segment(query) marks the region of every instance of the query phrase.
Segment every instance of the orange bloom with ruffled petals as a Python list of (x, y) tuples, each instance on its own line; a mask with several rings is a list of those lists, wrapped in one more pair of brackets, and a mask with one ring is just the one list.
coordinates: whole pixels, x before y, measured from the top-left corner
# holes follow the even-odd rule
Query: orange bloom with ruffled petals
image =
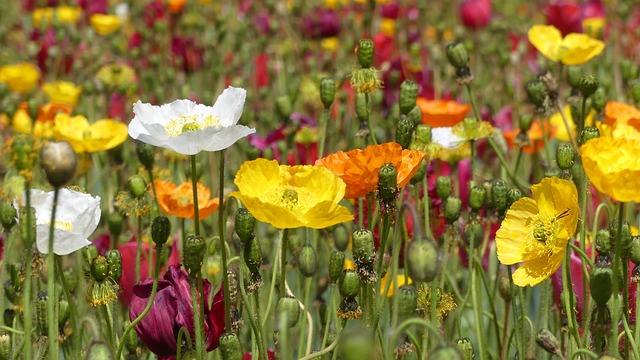
[(467, 114), (471, 109), (471, 106), (466, 104), (461, 104), (455, 101), (449, 100), (428, 100), (419, 96), (415, 102), (422, 112), (422, 124), (430, 125), (432, 127), (451, 127), (464, 119)]
[[(174, 182), (155, 179), (154, 184), (159, 206), (165, 214), (187, 219), (195, 219), (193, 201), (193, 187), (191, 182), (185, 182), (177, 186)], [(202, 220), (217, 210), (219, 206), (219, 199), (215, 198), (211, 199), (211, 190), (203, 184), (199, 182), (197, 183), (198, 199), (199, 219)]]
[(363, 149), (357, 149), (346, 152), (340, 151), (316, 161), (315, 165), (325, 167), (343, 180), (347, 185), (344, 198), (353, 199), (367, 195), (377, 189), (380, 168), (384, 165), (390, 163), (396, 167), (397, 173), (397, 182), (399, 187), (406, 185), (417, 171), (425, 155), (423, 151), (403, 150), (401, 146), (394, 142), (377, 145), (373, 145)]
[(610, 126), (612, 126), (617, 122), (622, 122), (627, 123), (627, 122), (636, 120), (636, 121), (640, 120), (640, 109), (626, 103), (622, 102), (613, 101), (609, 101), (605, 106), (604, 112), (605, 118), (605, 123)]
[[(529, 140), (528, 144), (519, 143), (518, 135), (521, 133), (520, 129), (515, 129), (503, 132), (503, 134), (507, 143), (510, 148), (515, 147), (521, 147), (524, 153), (532, 154), (541, 150), (544, 148), (544, 140), (543, 127), (539, 119), (532, 122), (527, 134)], [(554, 137), (556, 131), (554, 127), (545, 122), (544, 126), (549, 140)]]

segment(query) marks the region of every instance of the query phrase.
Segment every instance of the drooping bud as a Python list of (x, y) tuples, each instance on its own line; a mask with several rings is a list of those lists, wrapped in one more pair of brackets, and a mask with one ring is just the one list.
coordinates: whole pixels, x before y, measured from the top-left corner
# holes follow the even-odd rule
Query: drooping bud
[(69, 319), (70, 315), (70, 311), (69, 302), (65, 299), (67, 298), (61, 298), (58, 302), (58, 323), (59, 327), (63, 327), (67, 320)]
[(568, 66), (567, 69), (567, 80), (569, 84), (572, 88), (578, 88), (580, 83), (580, 80), (582, 75), (582, 71), (580, 67), (578, 66)]
[(440, 265), (439, 251), (433, 240), (424, 238), (412, 241), (408, 249), (407, 267), (411, 278), (419, 282), (430, 282), (437, 276)]
[(592, 297), (596, 303), (601, 306), (605, 306), (613, 292), (613, 270), (609, 267), (597, 265), (592, 268), (590, 279), (590, 292)]
[(378, 199), (382, 206), (384, 211), (391, 214), (395, 214), (397, 197), (399, 192), (397, 182), (397, 171), (394, 165), (390, 163), (386, 163), (379, 169), (378, 192)]
[(151, 228), (151, 236), (153, 241), (156, 245), (159, 248), (168, 241), (169, 237), (171, 234), (171, 223), (169, 219), (165, 216), (158, 216), (152, 221)]
[(444, 201), (443, 207), (444, 209), (444, 216), (446, 220), (449, 224), (453, 224), (459, 217), (461, 212), (462, 202), (458, 197), (452, 196), (448, 196)]
[(368, 39), (361, 39), (358, 44), (356, 50), (357, 57), (360, 67), (364, 68), (368, 68), (372, 66), (373, 59), (374, 53), (374, 44), (372, 40)]
[(79, 284), (79, 277), (77, 272), (75, 268), (73, 267), (68, 267), (63, 270), (63, 276), (69, 291), (74, 292), (77, 288)]
[(404, 285), (399, 287), (398, 291), (395, 296), (398, 296), (398, 314), (401, 319), (407, 317), (414, 315), (416, 311), (417, 307), (417, 293), (415, 287), (412, 285)]
[(58, 142), (50, 142), (45, 144), (41, 149), (40, 155), (41, 165), (44, 170), (50, 184), (55, 187), (59, 187), (63, 186), (73, 178), (77, 167), (77, 157), (71, 145), (65, 141)]
[(528, 114), (524, 114), (520, 116), (519, 121), (519, 126), (521, 133), (526, 133), (530, 128), (533, 121), (533, 117)]
[(596, 232), (595, 247), (599, 254), (608, 254), (612, 252), (611, 234), (608, 229), (601, 229)]
[(151, 170), (153, 168), (154, 160), (155, 147), (149, 144), (145, 143), (141, 141), (136, 141), (136, 154), (140, 162), (147, 170)]
[(312, 277), (315, 273), (317, 269), (317, 259), (315, 251), (312, 246), (307, 244), (303, 246), (298, 253), (298, 263), (300, 272), (306, 277)]
[(476, 220), (472, 220), (465, 225), (464, 231), (464, 235), (463, 237), (467, 245), (471, 245), (475, 248), (478, 248), (481, 244), (483, 240), (483, 228), (481, 224)]
[(498, 278), (498, 288), (500, 296), (502, 297), (505, 302), (510, 302), (512, 297), (511, 288), (510, 282), (508, 276), (501, 272)]
[(222, 360), (242, 360), (242, 352), (240, 343), (238, 338), (236, 334), (232, 333), (226, 333), (221, 335), (219, 341), (219, 345), (220, 353)]
[(476, 212), (480, 210), (484, 206), (486, 198), (486, 191), (483, 187), (479, 186), (473, 186), (469, 193), (469, 206), (472, 211)]
[(514, 203), (521, 198), (522, 198), (522, 193), (519, 189), (515, 188), (513, 188), (508, 190), (507, 195), (507, 209), (509, 209), (513, 203)]
[(467, 66), (469, 60), (469, 56), (466, 48), (464, 44), (460, 42), (455, 42), (457, 43), (452, 43), (447, 45), (446, 50), (446, 55), (449, 63), (457, 69), (462, 68)]
[(350, 269), (346, 269), (341, 272), (339, 283), (339, 287), (340, 293), (343, 297), (348, 298), (353, 298), (359, 293), (360, 287), (360, 280), (359, 276), (355, 270)]
[(569, 170), (573, 167), (575, 160), (575, 152), (572, 144), (568, 142), (560, 142), (557, 147), (556, 156), (557, 163), (559, 168), (563, 170)]
[(130, 192), (134, 197), (139, 198), (143, 196), (146, 193), (147, 189), (147, 185), (145, 181), (141, 176), (137, 175), (134, 175), (129, 178), (127, 185)]
[(580, 91), (585, 98), (590, 96), (595, 93), (599, 86), (599, 82), (597, 77), (592, 74), (586, 74), (581, 76), (579, 86)]
[(604, 88), (600, 87), (598, 87), (598, 88), (591, 97), (592, 101), (592, 106), (595, 111), (600, 112), (603, 110), (606, 103), (606, 94)]
[(247, 266), (252, 273), (259, 272), (260, 267), (262, 264), (262, 253), (259, 240), (255, 236), (251, 236), (244, 244), (244, 259)]
[(276, 108), (280, 117), (284, 119), (288, 119), (290, 116), (292, 112), (292, 105), (290, 97), (287, 95), (281, 95), (283, 96), (279, 96), (276, 100)]
[(454, 343), (462, 355), (464, 360), (473, 360), (475, 355), (474, 352), (474, 348), (471, 340), (467, 337), (459, 339), (456, 339)]
[(452, 185), (451, 178), (444, 176), (438, 176), (436, 179), (436, 193), (438, 197), (442, 200), (443, 200), (450, 196), (452, 191)]
[(507, 208), (507, 194), (508, 190), (505, 181), (501, 179), (495, 179), (492, 184), (491, 191), (491, 195), (494, 209), (498, 212), (499, 215), (503, 215)]
[(362, 228), (354, 231), (352, 235), (352, 249), (353, 255), (355, 259), (361, 259), (365, 260), (370, 259), (373, 255), (375, 251), (374, 246), (374, 238), (373, 234), (370, 230), (366, 228)]
[(421, 124), (422, 120), (422, 113), (419, 107), (418, 106), (414, 106), (409, 112), (407, 115), (409, 119), (411, 119), (414, 124), (414, 126), (418, 126)]
[(396, 143), (400, 144), (403, 150), (408, 149), (411, 144), (413, 137), (415, 127), (413, 121), (409, 117), (405, 115), (401, 115), (399, 120), (397, 124), (396, 135), (396, 140), (395, 138)]
[(632, 237), (632, 240), (629, 252), (629, 257), (631, 261), (635, 264), (640, 264), (640, 236), (637, 235)]
[(206, 249), (206, 245), (204, 239), (200, 236), (192, 235), (187, 238), (187, 240), (183, 246), (183, 260), (184, 266), (190, 276), (194, 277), (201, 272), (203, 261), (205, 255)]
[(545, 84), (541, 80), (536, 79), (529, 81), (526, 85), (526, 91), (529, 99), (532, 103), (538, 107), (541, 107), (544, 103), (545, 98), (547, 90)]
[(235, 232), (238, 236), (242, 242), (247, 242), (249, 238), (253, 236), (254, 229), (256, 221), (255, 217), (245, 208), (239, 208), (236, 214), (235, 219)]
[(320, 90), (321, 100), (325, 108), (325, 109), (329, 109), (334, 101), (335, 95), (335, 82), (333, 78), (322, 78), (320, 84)]
[(280, 319), (286, 313), (288, 327), (292, 327), (297, 324), (300, 313), (300, 309), (298, 301), (295, 297), (290, 296), (286, 296), (279, 299), (276, 309), (276, 313)]
[(333, 251), (330, 257), (329, 264), (329, 276), (332, 283), (337, 283), (341, 274), (342, 270), (344, 266), (344, 261), (345, 257), (343, 252), (339, 251)]
[(597, 127), (596, 127), (589, 126), (585, 127), (581, 135), (581, 144), (585, 144), (587, 141), (600, 137), (600, 135), (599, 131)]
[(118, 284), (122, 275), (122, 258), (121, 254), (119, 250), (113, 249), (114, 250), (109, 250), (105, 253), (105, 257), (107, 261), (108, 267), (108, 273), (111, 278)]
[(561, 349), (560, 344), (558, 340), (555, 335), (546, 329), (541, 329), (538, 333), (536, 337), (536, 343), (542, 348), (550, 354), (555, 355), (561, 355)]
[(4, 200), (0, 199), (0, 223), (7, 232), (11, 230), (11, 228), (15, 225), (17, 216), (17, 212), (15, 208), (8, 202)]
[(338, 250), (343, 251), (347, 249), (349, 242), (349, 236), (348, 231), (346, 227), (344, 224), (340, 224), (334, 229), (333, 234), (334, 244)]
[(405, 80), (401, 85), (400, 89), (399, 102), (400, 113), (405, 115), (409, 113), (416, 105), (416, 101), (418, 94), (418, 85), (414, 82), (409, 80)]

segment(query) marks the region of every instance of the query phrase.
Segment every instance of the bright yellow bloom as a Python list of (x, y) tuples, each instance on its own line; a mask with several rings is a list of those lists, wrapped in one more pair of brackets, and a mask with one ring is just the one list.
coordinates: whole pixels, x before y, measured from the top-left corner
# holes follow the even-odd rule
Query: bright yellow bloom
[(25, 94), (32, 90), (37, 83), (40, 77), (40, 73), (37, 67), (30, 63), (21, 63), (17, 64), (11, 64), (0, 67), (0, 83), (6, 83), (10, 90), (18, 93)]
[(86, 117), (79, 115), (71, 117), (67, 114), (57, 114), (54, 120), (54, 127), (53, 132), (56, 140), (64, 140), (70, 143), (76, 153), (85, 152), (92, 153), (111, 149), (123, 143), (128, 136), (128, 129), (126, 124), (110, 119), (105, 119), (99, 120), (92, 124), (89, 123)]
[[(389, 287), (386, 296), (390, 298), (394, 295), (395, 289), (400, 287), (406, 284), (409, 285), (413, 283), (411, 278), (407, 277), (408, 280), (405, 284), (405, 275), (400, 273), (397, 277), (395, 284), (395, 288), (393, 282)], [(389, 279), (389, 272), (387, 272), (385, 276), (381, 279), (380, 284), (380, 293), (383, 294), (387, 286), (387, 281), (394, 281)]]
[[(560, 140), (568, 142), (571, 140), (565, 124), (561, 114), (557, 112), (548, 119), (556, 130), (556, 137)], [(569, 125), (572, 137), (575, 139), (577, 135), (577, 127), (573, 118), (570, 105), (566, 105), (563, 110), (564, 113), (567, 119), (568, 125)], [(594, 122), (594, 111), (590, 110), (588, 114), (586, 119), (585, 126), (593, 126)]]
[(96, 33), (100, 35), (108, 35), (113, 33), (119, 29), (121, 25), (121, 19), (116, 15), (99, 14), (95, 14), (91, 16), (90, 21), (91, 25)]
[(552, 61), (559, 61), (567, 65), (577, 65), (585, 63), (602, 52), (605, 46), (604, 42), (593, 38), (586, 34), (570, 33), (566, 37), (562, 38), (561, 32), (555, 27), (551, 25), (535, 25), (528, 31), (528, 39), (544, 57)]
[(380, 27), (380, 32), (385, 35), (392, 37), (395, 35), (396, 31), (396, 20), (392, 19), (385, 18), (381, 20)]
[(602, 37), (606, 23), (606, 19), (601, 17), (591, 17), (583, 19), (582, 24), (583, 32), (588, 35), (595, 38), (602, 38)]
[(331, 37), (323, 39), (322, 38), (320, 45), (322, 49), (331, 53), (336, 53), (339, 48), (340, 43), (338, 38), (336, 37)]
[(629, 202), (640, 202), (640, 168), (640, 141), (632, 139), (601, 137), (590, 140), (581, 147), (582, 159), (585, 172), (595, 187), (601, 192), (608, 195), (618, 201)]
[(62, 5), (61, 6), (55, 7), (40, 8), (33, 11), (32, 18), (35, 26), (40, 27), (43, 22), (47, 25), (51, 25), (54, 21), (60, 24), (74, 24), (78, 22), (82, 13), (82, 9), (79, 7), (74, 7)]
[(134, 69), (128, 65), (124, 64), (111, 64), (100, 67), (95, 77), (103, 84), (114, 87), (119, 87), (125, 89), (131, 87), (136, 81), (136, 74)]
[(69, 105), (73, 107), (77, 104), (78, 99), (82, 91), (82, 87), (78, 86), (71, 82), (63, 81), (57, 81), (53, 82), (45, 83), (42, 88), (52, 102), (54, 102)]
[(505, 218), (496, 234), (497, 255), (500, 262), (505, 265), (511, 265), (522, 262), (521, 266), (514, 272), (513, 277), (514, 284), (522, 287), (527, 286), (535, 286), (552, 275), (560, 266), (564, 256), (568, 240), (575, 232), (578, 220), (578, 197), (575, 185), (570, 181), (553, 177), (542, 179), (541, 183), (532, 186), (533, 198), (522, 198), (515, 202), (507, 212)]
[(321, 229), (344, 222), (353, 220), (353, 216), (347, 208), (337, 203), (344, 198), (346, 184), (340, 178), (324, 167), (314, 166), (290, 166), (278, 165), (277, 161), (271, 161), (264, 159), (258, 159), (244, 163), (236, 174), (235, 183), (239, 190), (228, 195), (238, 198), (257, 220), (270, 224), (279, 229), (306, 227)]

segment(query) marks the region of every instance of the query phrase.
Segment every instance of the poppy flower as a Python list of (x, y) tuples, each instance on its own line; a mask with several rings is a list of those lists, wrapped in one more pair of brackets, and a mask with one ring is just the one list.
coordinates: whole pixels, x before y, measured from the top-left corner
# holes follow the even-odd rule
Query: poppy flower
[(470, 105), (463, 104), (450, 100), (428, 100), (424, 98), (418, 97), (416, 103), (422, 113), (422, 124), (429, 125), (434, 128), (441, 127), (449, 127), (453, 126), (464, 118), (471, 109)]
[(63, 104), (73, 107), (77, 104), (80, 95), (82, 91), (82, 87), (78, 86), (71, 82), (63, 81), (55, 81), (53, 82), (45, 83), (42, 87), (43, 90), (49, 98), (51, 102)]
[(346, 192), (344, 198), (353, 199), (364, 196), (377, 189), (380, 169), (383, 165), (390, 163), (394, 165), (397, 171), (397, 183), (399, 187), (405, 186), (417, 171), (425, 155), (423, 151), (403, 150), (401, 146), (394, 142), (369, 146), (363, 150), (357, 149), (346, 152), (340, 151), (316, 161), (316, 165), (325, 167), (338, 176), (346, 183)]
[(528, 197), (522, 198), (513, 203), (507, 212), (496, 235), (497, 257), (503, 265), (523, 264), (513, 274), (513, 280), (514, 284), (522, 287), (527, 286), (535, 286), (552, 275), (560, 266), (565, 254), (568, 241), (576, 231), (579, 212), (577, 190), (573, 182), (555, 177), (551, 178), (543, 178), (540, 183), (532, 186), (534, 200)]
[(562, 36), (565, 36), (571, 33), (578, 33), (581, 29), (581, 9), (578, 3), (571, 1), (558, 0), (560, 1), (553, 1), (545, 6), (543, 11), (546, 16), (547, 24), (554, 26), (561, 31)]
[(630, 105), (623, 102), (614, 101), (610, 101), (606, 103), (604, 111), (605, 121), (606, 125), (612, 126), (616, 123), (621, 122), (636, 121), (640, 121), (640, 109)]
[[(191, 219), (195, 218), (193, 203), (193, 186), (191, 182), (185, 182), (177, 186), (174, 182), (157, 179), (154, 182), (159, 206), (165, 214), (172, 215), (180, 218)], [(211, 190), (203, 184), (198, 181), (197, 185), (198, 199), (199, 219), (202, 220), (210, 215), (218, 209), (219, 205), (219, 199), (215, 198), (211, 199)]]
[(67, 114), (57, 114), (54, 120), (53, 135), (58, 140), (64, 140), (70, 143), (76, 153), (86, 152), (90, 153), (112, 149), (123, 143), (127, 138), (127, 126), (120, 122), (110, 119), (102, 119), (90, 124), (88, 120), (82, 115), (77, 115), (72, 117)]
[(36, 138), (47, 137), (53, 137), (53, 120), (58, 113), (70, 114), (72, 111), (72, 107), (68, 105), (59, 103), (48, 103), (39, 107), (38, 111), (38, 115), (35, 121), (29, 115), (27, 103), (21, 103), (14, 115), (12, 121), (12, 127), (14, 131), (24, 133), (32, 133)]
[[(514, 129), (502, 132), (509, 147), (515, 147), (522, 148), (523, 152), (530, 154), (537, 152), (543, 149), (545, 144), (544, 141), (543, 126), (540, 120), (534, 120), (526, 133), (526, 137), (520, 137), (521, 129)], [(545, 121), (544, 126), (544, 130), (547, 134), (548, 139), (554, 138), (556, 129)]]
[(260, 221), (268, 223), (279, 229), (306, 227), (320, 229), (344, 222), (353, 220), (353, 216), (347, 208), (337, 203), (343, 199), (345, 192), (345, 183), (338, 177), (323, 167), (313, 166), (292, 166), (280, 165), (275, 161), (270, 161), (263, 158), (245, 162), (237, 173), (234, 181), (239, 190), (228, 195), (238, 198), (255, 218)]
[(477, 30), (486, 27), (490, 22), (492, 13), (491, 0), (464, 0), (459, 7), (459, 12), (462, 23), (467, 29)]
[[(194, 317), (189, 276), (185, 270), (181, 268), (180, 263), (169, 267), (163, 277), (158, 280), (156, 296), (150, 311), (135, 327), (136, 332), (144, 344), (154, 353), (159, 356), (174, 356), (177, 351), (177, 336), (180, 328), (184, 327), (189, 331), (191, 338), (195, 339)], [(201, 296), (205, 299), (204, 308), (203, 331), (205, 332), (206, 350), (211, 351), (218, 347), (220, 334), (224, 331), (225, 321), (223, 291), (222, 287), (214, 296), (210, 307), (208, 303), (211, 291), (211, 285), (206, 278), (203, 282), (203, 292)], [(147, 278), (134, 287), (132, 300), (129, 309), (129, 317), (131, 321), (141, 314), (148, 302), (153, 284), (153, 279)]]
[(21, 63), (17, 64), (11, 64), (0, 67), (0, 83), (6, 83), (10, 90), (18, 93), (25, 94), (32, 90), (37, 84), (40, 77), (40, 73), (37, 67), (30, 63)]
[(54, 19), (58, 24), (71, 25), (75, 24), (79, 21), (82, 14), (82, 9), (79, 7), (74, 7), (63, 5), (62, 6), (41, 8), (35, 9), (32, 14), (34, 26), (39, 28), (42, 24), (51, 25)]
[(135, 116), (129, 125), (129, 135), (133, 138), (155, 146), (162, 147), (184, 155), (194, 155), (202, 151), (217, 151), (226, 149), (242, 138), (256, 131), (243, 125), (236, 125), (242, 114), (247, 91), (241, 88), (228, 87), (217, 99), (213, 107), (197, 104), (190, 100), (177, 100), (171, 103), (160, 106), (156, 106), (139, 101), (135, 103), (133, 108)]
[(556, 27), (549, 25), (534, 25), (528, 32), (528, 38), (531, 43), (543, 56), (552, 61), (559, 61), (567, 65), (579, 65), (585, 63), (594, 57), (600, 54), (604, 49), (605, 43), (586, 34), (571, 33), (563, 37), (560, 31)]
[(116, 15), (99, 14), (95, 14), (90, 17), (90, 23), (92, 27), (97, 34), (105, 36), (113, 33), (119, 29), (121, 25), (121, 19)]
[(321, 39), (339, 36), (341, 28), (340, 18), (335, 11), (328, 9), (316, 8), (313, 13), (305, 17), (302, 26), (303, 32), (309, 37), (313, 39)]
[[(573, 114), (570, 105), (566, 105), (563, 110), (563, 114), (564, 113), (571, 132), (571, 138), (569, 135), (568, 131), (561, 113), (559, 112), (552, 115), (549, 119), (550, 123), (554, 127), (556, 132), (555, 136), (560, 140), (568, 142), (573, 138), (575, 139), (577, 135), (577, 127), (575, 122), (573, 118)], [(593, 126), (594, 122), (595, 112), (592, 110), (590, 110), (587, 115), (584, 126)]]
[(204, 47), (197, 45), (195, 39), (192, 37), (188, 37), (174, 36), (171, 40), (171, 50), (176, 59), (181, 59), (183, 70), (187, 73), (191, 73), (201, 68), (203, 63), (204, 51)]

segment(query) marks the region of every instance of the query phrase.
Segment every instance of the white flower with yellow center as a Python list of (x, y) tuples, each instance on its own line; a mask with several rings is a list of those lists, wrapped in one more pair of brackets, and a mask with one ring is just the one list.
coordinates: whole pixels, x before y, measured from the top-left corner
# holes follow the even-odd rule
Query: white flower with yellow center
[(194, 155), (202, 151), (217, 151), (226, 149), (232, 145), (238, 140), (255, 132), (255, 130), (242, 125), (236, 125), (242, 113), (247, 91), (241, 88), (228, 87), (218, 98), (212, 107), (194, 103), (189, 100), (177, 100), (171, 103), (160, 106), (155, 106), (137, 101), (133, 107), (135, 116), (129, 125), (129, 135), (133, 138), (155, 146), (162, 147), (186, 155)]

